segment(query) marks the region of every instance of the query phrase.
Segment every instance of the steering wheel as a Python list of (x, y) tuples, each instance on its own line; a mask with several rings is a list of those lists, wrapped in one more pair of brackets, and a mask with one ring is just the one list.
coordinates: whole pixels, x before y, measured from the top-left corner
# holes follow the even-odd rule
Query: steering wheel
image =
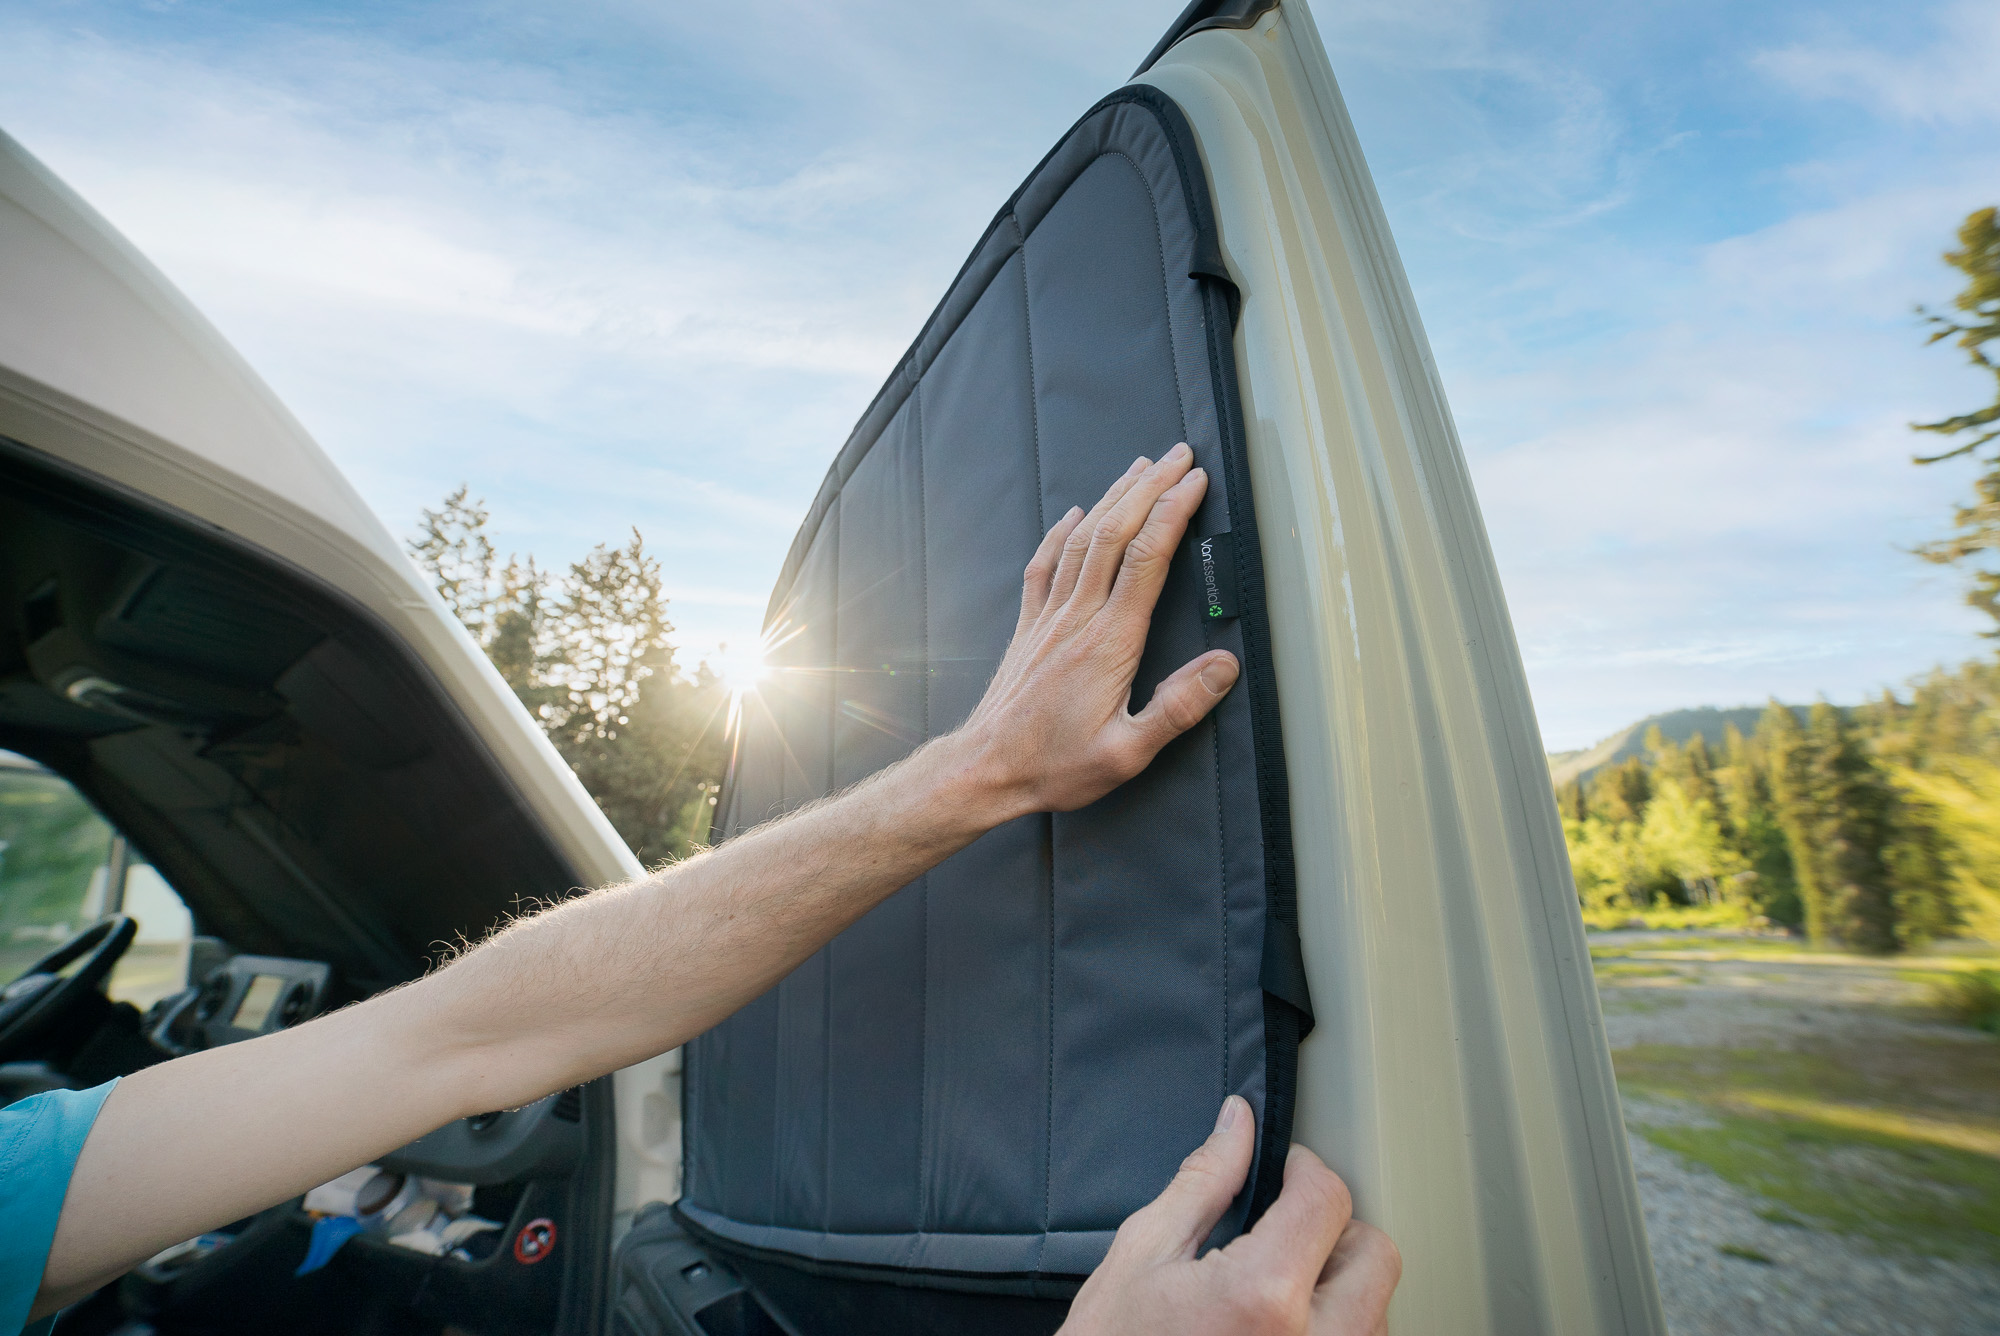
[[(135, 918), (119, 913), (93, 924), (36, 962), (0, 992), (0, 1063), (18, 1060), (78, 1006), (91, 997), (134, 940), (138, 926)], [(66, 978), (56, 972), (81, 958), (82, 964)]]

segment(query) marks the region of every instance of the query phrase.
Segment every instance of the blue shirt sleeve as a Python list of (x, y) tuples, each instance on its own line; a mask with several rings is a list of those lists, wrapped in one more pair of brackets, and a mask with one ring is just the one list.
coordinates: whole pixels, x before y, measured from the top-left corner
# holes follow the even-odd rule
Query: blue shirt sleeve
[(23, 1330), (42, 1279), (73, 1169), (101, 1106), (115, 1084), (115, 1080), (84, 1091), (48, 1091), (0, 1108), (0, 1220), (6, 1223), (0, 1231), (0, 1332), (9, 1336)]

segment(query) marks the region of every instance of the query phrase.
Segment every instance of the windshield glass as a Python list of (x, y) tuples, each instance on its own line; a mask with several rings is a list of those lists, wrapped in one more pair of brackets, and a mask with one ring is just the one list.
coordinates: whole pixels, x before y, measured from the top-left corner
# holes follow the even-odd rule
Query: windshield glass
[(111, 975), (108, 990), (111, 998), (143, 1008), (184, 986), (193, 921), (182, 900), (66, 780), (27, 759), (0, 751), (0, 986), (18, 976), (44, 955), (103, 916), (122, 911), (139, 920), (138, 938)]

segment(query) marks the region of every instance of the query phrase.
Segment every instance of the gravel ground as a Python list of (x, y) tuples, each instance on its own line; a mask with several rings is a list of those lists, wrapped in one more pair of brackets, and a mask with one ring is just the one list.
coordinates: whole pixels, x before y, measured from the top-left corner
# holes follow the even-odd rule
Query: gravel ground
[[(1673, 1336), (1782, 1336), (1830, 1333), (1857, 1336), (1990, 1336), (2000, 1328), (2000, 1268), (1930, 1260), (1883, 1257), (1836, 1235), (1766, 1222), (1755, 1213), (1764, 1203), (1635, 1135), (1631, 1143), (1664, 1310)], [(1772, 1259), (1769, 1265), (1719, 1252), (1726, 1245), (1752, 1250)]]
[[(2000, 1266), (1881, 1255), (1864, 1242), (1800, 1226), (1773, 1224), (1757, 1214), (1772, 1205), (1634, 1134), (1630, 1141), (1665, 1313), (1673, 1336), (1782, 1336), (1792, 1333), (1827, 1333), (1991, 1336), (2000, 1330)], [(1919, 963), (1905, 960), (1892, 967), (1847, 957), (1792, 956), (1770, 960), (1674, 961), (1676, 975), (1608, 977), (1601, 983), (1607, 1035), (1614, 1050), (1639, 1044), (1778, 1049), (1856, 1044), (1872, 1047), (1912, 1040), (1991, 1045), (1991, 1039), (1904, 1010), (1922, 991), (1895, 973)], [(1705, 1122), (1696, 1106), (1627, 1098), (1628, 1126)], [(1630, 942), (1654, 950), (1672, 946), (1668, 941), (1636, 939)], [(1725, 1247), (1763, 1255), (1768, 1263), (1724, 1253)], [(1596, 946), (1627, 935), (1592, 936)]]

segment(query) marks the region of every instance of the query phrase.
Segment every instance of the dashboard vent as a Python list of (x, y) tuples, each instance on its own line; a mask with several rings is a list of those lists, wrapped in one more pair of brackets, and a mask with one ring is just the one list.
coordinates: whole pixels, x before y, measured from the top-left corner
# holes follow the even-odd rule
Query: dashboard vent
[(204, 1022), (210, 1021), (220, 1012), (230, 993), (233, 981), (226, 973), (218, 972), (210, 976), (203, 985), (196, 1004), (195, 1013), (198, 1020)]
[(557, 1096), (550, 1115), (559, 1120), (574, 1123), (580, 1122), (582, 1110), (582, 1086), (575, 1086), (563, 1091)]
[(313, 984), (301, 981), (294, 984), (287, 994), (278, 1017), (278, 1028), (289, 1028), (298, 1024), (311, 1014), (315, 998)]

